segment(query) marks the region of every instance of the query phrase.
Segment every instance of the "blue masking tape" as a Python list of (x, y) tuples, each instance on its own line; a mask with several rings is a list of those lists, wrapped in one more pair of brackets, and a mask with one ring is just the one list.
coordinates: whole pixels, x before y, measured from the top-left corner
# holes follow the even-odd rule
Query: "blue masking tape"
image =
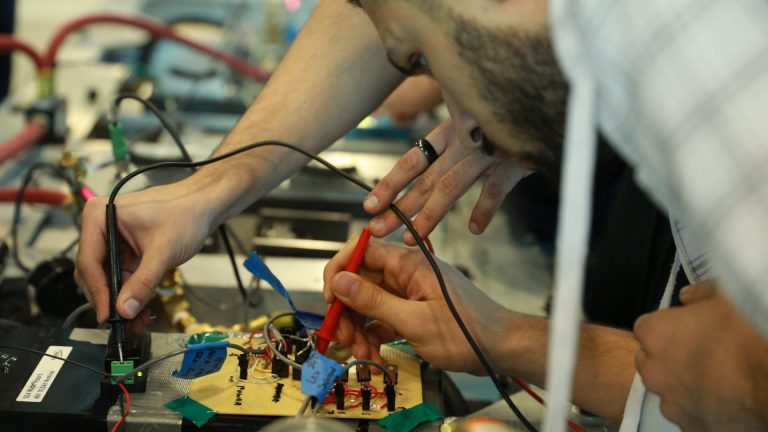
[(336, 380), (343, 372), (344, 368), (336, 362), (327, 358), (314, 350), (306, 362), (302, 364), (301, 387), (301, 392), (307, 395), (313, 396), (322, 403)]
[(316, 330), (320, 328), (324, 319), (324, 316), (310, 312), (295, 310), (296, 318), (307, 329)]
[(222, 341), (220, 342), (215, 342), (192, 345), (188, 345), (188, 350), (184, 355), (180, 369), (171, 373), (174, 377), (186, 379), (194, 379), (219, 371), (227, 358), (227, 348), (230, 342)]
[(314, 313), (296, 310), (297, 309), (290, 295), (286, 289), (276, 276), (270, 270), (257, 253), (253, 252), (248, 256), (244, 262), (244, 266), (255, 276), (265, 281), (279, 294), (287, 300), (291, 308), (295, 312), (296, 317), (303, 326), (308, 329), (319, 329), (322, 323), (324, 317)]

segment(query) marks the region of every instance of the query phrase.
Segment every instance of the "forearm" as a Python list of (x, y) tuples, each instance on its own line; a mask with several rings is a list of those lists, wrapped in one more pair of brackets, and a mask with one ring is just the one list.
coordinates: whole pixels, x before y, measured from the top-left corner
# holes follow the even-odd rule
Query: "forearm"
[[(331, 144), (359, 122), (362, 118), (373, 110), (398, 83), (403, 78), (387, 61), (374, 27), (364, 13), (341, 0), (325, 0), (320, 3), (262, 92), (214, 154), (220, 154), (260, 140), (278, 140), (293, 144), (313, 153), (317, 152)], [(220, 164), (214, 164), (201, 170), (189, 180), (197, 187), (204, 187), (211, 191), (214, 201), (211, 207), (217, 211), (212, 221), (217, 224), (239, 212), (272, 189), (306, 162), (306, 158), (286, 149), (268, 147), (251, 151)]]
[[(634, 358), (639, 346), (631, 332), (590, 324), (583, 324), (581, 328), (578, 355), (574, 380), (572, 400), (576, 405), (615, 422), (620, 422), (635, 372)], [(506, 342), (496, 346), (497, 351), (490, 353), (505, 375), (518, 376), (538, 386), (543, 386), (545, 382), (547, 351), (549, 335), (549, 320), (525, 315), (516, 315), (508, 321)]]

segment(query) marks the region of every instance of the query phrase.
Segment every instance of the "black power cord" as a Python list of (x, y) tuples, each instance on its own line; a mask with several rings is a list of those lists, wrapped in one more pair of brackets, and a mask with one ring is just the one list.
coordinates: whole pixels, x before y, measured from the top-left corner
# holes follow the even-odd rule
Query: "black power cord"
[[(450, 296), (445, 281), (437, 263), (418, 233), (409, 218), (394, 204), (390, 204), (389, 208), (394, 212), (410, 232), (435, 273), (443, 296), (452, 316), (503, 399), (521, 422), (531, 432), (538, 431), (523, 414), (509, 396), (505, 390), (502, 383), (466, 326), (458, 312)], [(142, 167), (128, 174), (117, 183), (110, 194), (107, 207), (114, 209), (114, 202), (120, 189), (130, 180), (141, 174), (158, 169), (169, 168), (196, 168), (215, 163), (259, 147), (274, 146), (290, 149), (316, 161), (335, 173), (369, 192), (373, 190), (371, 186), (359, 179), (339, 169), (321, 157), (310, 153), (305, 150), (290, 144), (274, 140), (267, 140), (246, 145), (237, 149), (206, 160), (195, 162), (162, 162)], [(119, 257), (118, 243), (114, 241), (109, 244), (111, 257)], [(116, 224), (116, 218), (111, 219), (107, 218), (107, 224)]]
[[(187, 162), (193, 161), (181, 139), (178, 130), (173, 125), (166, 115), (153, 103), (145, 99), (133, 94), (124, 93), (118, 95), (115, 99), (113, 103), (111, 114), (113, 122), (117, 122), (117, 115), (120, 105), (124, 100), (129, 99), (139, 102), (147, 109), (152, 112), (159, 121), (165, 130), (169, 133), (180, 152), (183, 159)], [(218, 229), (218, 231), (230, 261), (236, 281), (238, 290), (242, 298), (249, 307), (257, 307), (258, 303), (250, 299), (242, 281), (229, 236), (226, 224), (222, 224)]]

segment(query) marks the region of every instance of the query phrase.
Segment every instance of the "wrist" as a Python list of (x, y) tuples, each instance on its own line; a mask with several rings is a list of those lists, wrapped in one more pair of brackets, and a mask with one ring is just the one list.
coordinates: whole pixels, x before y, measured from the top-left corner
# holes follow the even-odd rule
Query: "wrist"
[(262, 171), (241, 160), (223, 160), (196, 172), (176, 185), (179, 189), (180, 193), (189, 195), (198, 207), (202, 207), (201, 211), (205, 221), (210, 224), (212, 229), (234, 216), (238, 214), (266, 192), (261, 193), (257, 188), (263, 184), (255, 173)]
[[(482, 316), (475, 316), (473, 320), (468, 321), (471, 333), (485, 356), (497, 374), (507, 376), (519, 376), (528, 379), (535, 368), (528, 369), (530, 359), (534, 358), (532, 352), (535, 348), (534, 340), (546, 340), (546, 327), (542, 328), (541, 322), (547, 323), (539, 318), (511, 311), (494, 303), (478, 309), (482, 311)], [(471, 372), (481, 375), (488, 374), (477, 359), (477, 367)]]
[(507, 311), (504, 319), (494, 321), (504, 323), (498, 327), (499, 335), (497, 339), (499, 342), (490, 347), (490, 356), (497, 360), (495, 367), (498, 373), (508, 376), (516, 376), (537, 384), (543, 383), (542, 369), (539, 364), (541, 358), (546, 358), (546, 345), (548, 329), (547, 320), (538, 317)]

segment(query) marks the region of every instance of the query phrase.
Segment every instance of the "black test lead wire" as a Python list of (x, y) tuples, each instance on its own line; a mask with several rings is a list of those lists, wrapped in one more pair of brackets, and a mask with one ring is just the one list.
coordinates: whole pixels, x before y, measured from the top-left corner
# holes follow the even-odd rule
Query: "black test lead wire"
[[(171, 121), (155, 104), (148, 100), (133, 94), (127, 93), (121, 93), (114, 99), (110, 113), (112, 124), (117, 123), (118, 112), (121, 103), (125, 100), (129, 99), (139, 102), (157, 118), (161, 125), (168, 133), (179, 150), (184, 161), (189, 162), (193, 161), (181, 138), (178, 130), (173, 125)], [(242, 298), (246, 302), (246, 306), (254, 307), (258, 306), (258, 302), (253, 302), (247, 292), (241, 278), (239, 268), (236, 262), (234, 249), (232, 247), (226, 223), (217, 228), (228, 256), (236, 281), (238, 290)]]

